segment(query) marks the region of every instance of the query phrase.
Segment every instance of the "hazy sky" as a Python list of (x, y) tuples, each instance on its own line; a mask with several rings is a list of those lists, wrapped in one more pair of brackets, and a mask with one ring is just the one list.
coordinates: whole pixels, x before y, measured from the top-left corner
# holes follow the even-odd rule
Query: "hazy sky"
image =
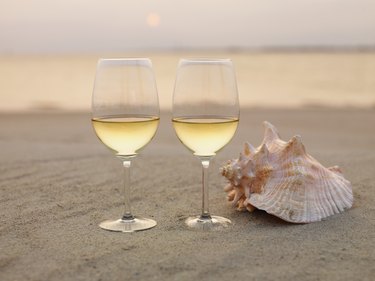
[(162, 48), (257, 47), (268, 46), (342, 46), (375, 45), (375, 0), (188, 0), (184, 1), (174, 0), (60, 0), (0, 0), (0, 53), (37, 53), (90, 52), (117, 51)]

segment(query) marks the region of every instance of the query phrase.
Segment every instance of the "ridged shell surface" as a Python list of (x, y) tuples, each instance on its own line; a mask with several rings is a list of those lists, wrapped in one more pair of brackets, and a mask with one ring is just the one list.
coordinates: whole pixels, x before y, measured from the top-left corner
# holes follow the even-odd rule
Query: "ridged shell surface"
[(246, 143), (243, 151), (238, 159), (231, 160), (221, 169), (222, 173), (230, 182), (224, 189), (228, 194), (228, 199), (239, 210), (247, 210), (252, 211), (256, 208), (263, 210), (284, 220), (295, 223), (306, 223), (319, 221), (329, 216), (342, 212), (353, 205), (352, 183), (345, 179), (341, 171), (337, 166), (326, 168), (306, 152), (300, 136), (295, 136), (288, 142), (282, 141), (276, 129), (270, 122), (264, 122), (265, 132), (264, 140), (258, 148)]

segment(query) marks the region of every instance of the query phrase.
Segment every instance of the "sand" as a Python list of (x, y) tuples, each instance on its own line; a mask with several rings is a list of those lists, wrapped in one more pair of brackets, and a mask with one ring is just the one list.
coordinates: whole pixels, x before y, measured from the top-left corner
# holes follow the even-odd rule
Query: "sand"
[[(230, 218), (235, 223), (229, 230), (220, 232), (197, 232), (186, 229), (183, 222), (187, 216), (200, 213), (200, 163), (176, 139), (167, 114), (163, 114), (159, 130), (155, 138), (134, 162), (132, 173), (132, 200), (134, 213), (154, 218), (158, 221), (157, 227), (147, 231), (129, 234), (108, 232), (98, 228), (98, 223), (107, 218), (119, 217), (122, 212), (121, 179), (121, 164), (97, 139), (92, 130), (88, 113), (38, 114), (1, 114), (0, 119), (0, 198), (1, 202), (0, 245), (0, 280), (246, 280), (373, 280), (375, 273), (374, 233), (375, 229), (375, 110), (333, 110), (327, 109), (271, 110), (252, 109), (242, 111), (240, 127), (234, 139), (212, 162), (210, 181), (210, 205), (212, 213)], [(339, 165), (353, 185), (355, 204), (350, 210), (317, 223), (295, 225), (284, 222), (262, 211), (251, 213), (235, 211), (226, 201), (223, 189), (226, 180), (219, 175), (218, 168), (228, 159), (236, 157), (246, 140), (256, 145), (260, 143), (263, 133), (261, 123), (264, 119), (273, 122), (285, 139), (300, 133), (309, 153), (326, 165)]]

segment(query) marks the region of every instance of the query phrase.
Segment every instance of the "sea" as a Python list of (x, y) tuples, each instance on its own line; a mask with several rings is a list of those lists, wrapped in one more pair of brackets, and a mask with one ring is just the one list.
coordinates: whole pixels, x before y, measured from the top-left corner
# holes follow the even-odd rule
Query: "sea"
[(0, 112), (46, 111), (89, 111), (97, 61), (101, 58), (140, 57), (149, 57), (152, 61), (159, 94), (160, 106), (162, 110), (170, 110), (172, 102), (172, 96), (176, 70), (180, 58), (230, 58), (234, 62), (236, 73), (241, 107), (260, 108), (294, 108), (307, 107), (362, 108), (375, 108), (375, 51), (314, 52), (292, 52), (250, 51), (246, 52), (188, 51), (177, 51), (175, 52), (152, 52), (108, 54), (72, 55), (0, 55)]

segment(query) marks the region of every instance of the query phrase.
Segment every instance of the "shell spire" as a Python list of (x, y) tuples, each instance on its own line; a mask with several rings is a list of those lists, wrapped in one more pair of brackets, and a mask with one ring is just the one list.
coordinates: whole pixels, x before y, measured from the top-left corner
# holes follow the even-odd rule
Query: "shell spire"
[(222, 168), (222, 173), (230, 182), (224, 189), (228, 194), (228, 200), (239, 210), (246, 210), (251, 211), (257, 208), (279, 217), (287, 221), (295, 223), (306, 223), (318, 221), (335, 214), (341, 213), (353, 205), (353, 196), (351, 183), (345, 179), (338, 165), (326, 169), (315, 159), (307, 153), (300, 136), (293, 136), (289, 142), (282, 141), (277, 130), (270, 122), (264, 122), (265, 134), (262, 144), (256, 150), (251, 144), (245, 143), (244, 150), (239, 159), (230, 160), (227, 165)]

